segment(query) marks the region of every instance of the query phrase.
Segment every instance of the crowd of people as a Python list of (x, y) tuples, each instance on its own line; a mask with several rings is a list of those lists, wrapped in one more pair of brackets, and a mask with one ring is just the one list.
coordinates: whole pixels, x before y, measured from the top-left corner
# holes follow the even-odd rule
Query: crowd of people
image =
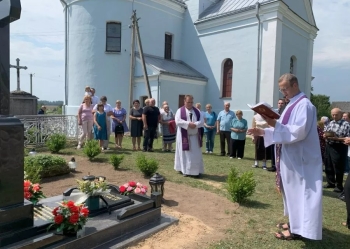
[[(317, 111), (305, 94), (300, 91), (298, 80), (294, 74), (286, 74), (281, 76), (278, 83), (280, 92), (286, 97), (278, 100), (278, 107), (275, 111), (280, 114), (279, 120), (272, 119), (262, 114), (255, 114), (253, 120), (251, 129), (249, 128), (241, 110), (234, 112), (230, 109), (230, 103), (224, 103), (224, 109), (217, 114), (212, 109), (211, 103), (205, 106), (206, 111), (201, 111), (201, 103), (194, 104), (194, 97), (187, 94), (184, 99), (184, 105), (174, 113), (165, 100), (162, 104), (162, 108), (158, 108), (154, 98), (145, 99), (145, 106), (141, 107), (139, 100), (133, 100), (133, 106), (129, 113), (121, 106), (121, 101), (117, 100), (115, 109), (109, 105), (105, 96), (101, 97), (99, 103), (93, 104), (95, 90), (87, 87), (83, 102), (79, 109), (78, 116), (79, 124), (83, 127), (83, 132), (79, 139), (78, 149), (82, 146), (85, 139), (91, 139), (91, 130), (93, 130), (94, 138), (100, 141), (101, 150), (108, 149), (108, 139), (112, 130), (115, 135), (115, 147), (121, 150), (124, 133), (129, 131), (128, 127), (125, 121), (128, 114), (130, 119), (130, 134), (132, 140), (133, 150), (141, 150), (145, 152), (153, 152), (153, 140), (159, 137), (158, 128), (160, 124), (162, 136), (162, 151), (167, 152), (174, 151), (173, 143), (175, 143), (175, 156), (174, 169), (185, 177), (200, 177), (204, 172), (202, 149), (205, 145), (205, 153), (212, 154), (214, 150), (215, 140), (215, 135), (219, 134), (220, 144), (220, 155), (239, 160), (243, 158), (246, 138), (247, 134), (251, 135), (255, 145), (255, 159), (253, 167), (257, 169), (262, 161), (262, 168), (276, 173), (276, 187), (283, 197), (284, 209), (284, 214), (289, 217), (289, 222), (276, 224), (280, 231), (275, 234), (276, 239), (290, 240), (304, 238), (316, 240), (322, 239), (322, 188), (333, 188), (334, 192), (341, 193), (340, 198), (346, 202), (347, 210), (347, 221), (342, 224), (350, 229), (350, 178), (348, 177), (343, 187), (343, 177), (349, 173), (350, 149), (350, 113), (343, 113), (338, 107), (331, 110), (332, 121), (325, 117), (317, 122)], [(327, 180), (327, 184), (322, 187), (322, 179), (323, 164)], [(271, 168), (267, 168), (267, 160), (271, 160)], [(141, 149), (141, 140), (143, 136), (143, 143)]]

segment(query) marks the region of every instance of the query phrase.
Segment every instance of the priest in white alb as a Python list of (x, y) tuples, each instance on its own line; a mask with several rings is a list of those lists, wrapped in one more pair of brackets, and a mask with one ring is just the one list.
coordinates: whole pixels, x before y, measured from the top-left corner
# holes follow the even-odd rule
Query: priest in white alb
[(193, 107), (193, 95), (186, 95), (184, 101), (184, 106), (178, 109), (175, 116), (175, 120), (177, 127), (175, 162), (174, 169), (179, 172), (185, 176), (199, 177), (204, 171), (204, 169), (201, 146), (202, 148), (202, 142), (201, 129), (198, 129), (204, 126), (204, 118), (200, 111), (197, 108)]
[(291, 102), (286, 107), (278, 121), (262, 115), (271, 128), (259, 129), (249, 129), (248, 133), (258, 136), (264, 136), (265, 147), (275, 143), (276, 157), (276, 184), (283, 197), (284, 207), (284, 214), (289, 217), (289, 223), (281, 223), (276, 226), (281, 230), (274, 235), (278, 239), (290, 240), (304, 238), (315, 240), (322, 240), (322, 160), (317, 131), (317, 122), (316, 109), (305, 95), (300, 91), (297, 77), (289, 73), (281, 76), (278, 83), (280, 92)]

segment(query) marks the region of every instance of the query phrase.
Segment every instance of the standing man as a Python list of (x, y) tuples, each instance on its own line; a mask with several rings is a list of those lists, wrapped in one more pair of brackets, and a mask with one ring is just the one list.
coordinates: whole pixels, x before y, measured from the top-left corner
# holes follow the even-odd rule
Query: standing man
[[(271, 164), (272, 164), (271, 168), (266, 169), (271, 172), (275, 172), (276, 171), (275, 162), (275, 146), (273, 143), (271, 151), (272, 154), (271, 157)], [(280, 116), (283, 112), (285, 107), (285, 100), (282, 98), (278, 100), (278, 104), (276, 112), (277, 111)]]
[(155, 106), (155, 100), (156, 99), (152, 98), (148, 100), (150, 104), (151, 105), (144, 107), (142, 117), (143, 122), (144, 126), (144, 134), (143, 151), (153, 152), (153, 142), (156, 135), (157, 128), (160, 121), (160, 113), (159, 108)]
[(175, 162), (174, 169), (177, 171), (182, 173), (184, 177), (190, 176), (195, 177), (200, 177), (200, 174), (204, 173), (204, 168), (201, 148), (202, 146), (202, 140), (200, 132), (200, 128), (204, 126), (204, 117), (198, 109), (193, 107), (193, 95), (186, 95), (184, 101), (184, 106), (178, 109), (175, 116), (175, 120), (177, 127), (176, 149), (175, 156)]
[[(231, 123), (232, 119), (236, 118), (236, 116), (233, 111), (230, 110), (230, 103), (226, 102), (224, 105), (224, 110), (219, 113), (217, 119), (217, 125), (216, 123), (217, 129), (217, 134), (220, 134), (220, 140), (221, 156), (225, 156), (225, 155), (229, 156), (230, 151), (230, 144), (231, 132), (230, 127), (231, 129)], [(225, 147), (225, 141), (226, 140), (227, 148), (227, 152), (226, 154)]]
[(92, 105), (93, 106), (97, 105), (99, 101), (99, 97), (95, 95), (95, 88), (90, 88), (91, 96), (90, 95), (91, 99)]
[[(104, 150), (108, 150), (109, 148), (108, 149), (109, 140), (111, 132), (112, 127), (111, 126), (111, 117), (109, 116), (113, 115), (113, 109), (110, 104), (107, 103), (107, 98), (106, 96), (102, 96), (100, 99), (101, 102), (104, 106), (104, 112), (106, 113), (107, 117), (107, 125), (106, 123), (107, 129), (107, 141), (106, 139), (103, 143), (103, 148)], [(92, 112), (95, 113), (97, 110), (97, 105), (98, 105), (97, 103), (94, 107)]]
[(40, 110), (39, 108), (38, 115), (42, 115), (45, 114), (46, 110), (46, 106), (42, 105), (41, 109)]
[(266, 147), (272, 144), (276, 144), (276, 166), (277, 170), (276, 185), (281, 192), (283, 197), (284, 207), (284, 214), (289, 217), (289, 223), (276, 225), (284, 231), (275, 234), (276, 239), (289, 240), (303, 237), (314, 240), (322, 240), (322, 160), (317, 129), (317, 122), (316, 109), (309, 100), (304, 93), (300, 91), (297, 79), (295, 75), (287, 73), (281, 76), (278, 82), (279, 86), (280, 92), (286, 96), (290, 101), (279, 120), (270, 119), (266, 116), (262, 116), (270, 126), (270, 128), (260, 129), (249, 129), (248, 133), (257, 136), (264, 136), (265, 145)]
[[(325, 155), (326, 153), (325, 171), (327, 180), (327, 184), (323, 188), (334, 188), (333, 192), (341, 193), (343, 190), (343, 184), (344, 170), (347, 158), (348, 147), (344, 143), (345, 138), (350, 136), (350, 126), (348, 122), (342, 119), (342, 112), (339, 108), (335, 108), (331, 110), (331, 115), (333, 119), (324, 129), (324, 137), (326, 140), (326, 148)], [(328, 132), (334, 133), (335, 137), (330, 137), (326, 136), (327, 131)]]

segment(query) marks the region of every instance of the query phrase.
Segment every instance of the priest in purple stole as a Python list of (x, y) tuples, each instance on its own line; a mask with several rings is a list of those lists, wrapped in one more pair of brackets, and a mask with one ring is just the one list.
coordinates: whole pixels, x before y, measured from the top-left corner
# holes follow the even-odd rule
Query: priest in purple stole
[(204, 126), (204, 118), (200, 111), (197, 108), (193, 107), (193, 95), (186, 95), (184, 101), (184, 106), (178, 109), (175, 116), (175, 120), (177, 127), (176, 145), (175, 162), (174, 169), (179, 172), (181, 172), (184, 176), (188, 176), (199, 177), (201, 173), (204, 173), (204, 168), (202, 154), (202, 138), (199, 127), (200, 128)]
[(305, 94), (300, 91), (298, 81), (295, 75), (287, 73), (281, 76), (278, 83), (280, 92), (284, 94), (290, 101), (278, 121), (263, 116), (271, 128), (261, 129), (249, 129), (248, 133), (258, 136), (264, 136), (265, 147), (276, 143), (276, 186), (282, 195), (284, 204), (284, 214), (289, 217), (289, 223), (281, 223), (276, 225), (281, 231), (275, 234), (276, 239), (288, 240), (304, 238), (315, 240), (322, 240), (322, 196), (323, 192), (322, 187), (322, 160), (317, 129), (317, 114), (315, 106), (307, 99)]

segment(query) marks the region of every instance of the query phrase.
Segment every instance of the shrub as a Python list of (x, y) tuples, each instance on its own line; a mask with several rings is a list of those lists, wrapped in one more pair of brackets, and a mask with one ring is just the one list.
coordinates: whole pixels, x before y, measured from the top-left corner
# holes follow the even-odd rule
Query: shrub
[(36, 183), (39, 182), (41, 178), (49, 177), (66, 174), (70, 172), (70, 170), (65, 160), (59, 156), (47, 155), (37, 155), (32, 157), (25, 157), (24, 162), (24, 169), (28, 177), (26, 178), (29, 180)]
[(54, 134), (50, 136), (49, 137), (46, 142), (46, 145), (52, 153), (56, 153), (65, 148), (66, 144), (66, 136), (62, 134)]
[(241, 203), (248, 197), (252, 195), (254, 193), (256, 185), (256, 181), (253, 177), (253, 172), (249, 171), (245, 172), (240, 176), (238, 176), (238, 172), (235, 168), (231, 168), (227, 180), (227, 186), (226, 186), (231, 198), (234, 202)]
[(110, 158), (110, 162), (113, 166), (116, 171), (119, 167), (119, 166), (123, 160), (124, 159), (124, 155), (111, 155)]
[(158, 162), (154, 159), (148, 159), (144, 156), (146, 155), (139, 155), (136, 160), (136, 165), (145, 176), (152, 176), (158, 169)]
[(83, 149), (83, 153), (88, 157), (90, 161), (95, 157), (101, 153), (99, 143), (97, 140), (90, 140), (86, 142), (84, 147)]

